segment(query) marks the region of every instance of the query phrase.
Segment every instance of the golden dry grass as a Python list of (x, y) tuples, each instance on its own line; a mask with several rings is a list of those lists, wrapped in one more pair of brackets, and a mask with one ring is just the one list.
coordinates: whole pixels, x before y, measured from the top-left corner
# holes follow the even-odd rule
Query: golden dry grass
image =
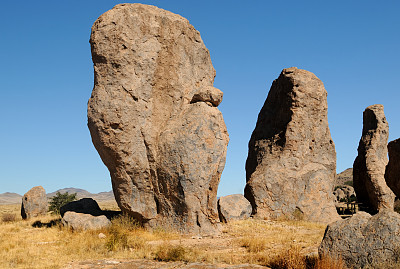
[[(128, 216), (113, 220), (113, 224), (110, 228), (94, 231), (74, 232), (59, 225), (48, 228), (33, 228), (32, 224), (39, 220), (43, 223), (48, 223), (58, 217), (51, 215), (47, 216), (24, 221), (20, 217), (14, 222), (0, 222), (0, 259), (4, 268), (62, 268), (72, 261), (94, 260), (111, 258), (118, 259), (153, 259), (165, 261), (177, 261), (237, 264), (242, 263), (252, 263), (281, 268), (305, 268), (305, 256), (314, 256), (316, 262), (315, 253), (324, 233), (325, 225), (299, 221), (282, 221), (248, 220), (234, 222), (224, 225), (222, 235), (217, 237), (195, 238), (161, 230), (150, 231), (137, 225)], [(0, 216), (4, 213), (12, 213), (19, 214), (19, 205), (0, 206)], [(117, 209), (115, 202), (103, 203), (99, 203), (102, 209), (113, 210)], [(99, 233), (104, 233), (106, 238), (99, 238)], [(325, 267), (335, 269), (341, 269), (345, 267)], [(286, 265), (281, 261), (290, 261)], [(325, 268), (320, 266), (314, 268)]]

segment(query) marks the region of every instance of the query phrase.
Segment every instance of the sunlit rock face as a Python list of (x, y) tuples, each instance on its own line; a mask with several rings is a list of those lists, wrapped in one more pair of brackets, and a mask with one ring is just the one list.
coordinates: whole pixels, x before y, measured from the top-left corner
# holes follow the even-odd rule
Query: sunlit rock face
[(332, 192), (336, 171), (336, 156), (335, 147), (330, 134), (327, 116), (327, 93), (323, 84), (313, 73), (293, 67), (283, 70), (278, 79), (273, 82), (267, 98), (259, 114), (256, 126), (250, 139), (248, 157), (246, 163), (246, 179), (245, 196), (252, 204), (255, 217), (274, 219), (281, 218), (300, 218), (311, 221), (324, 222), (329, 222), (340, 219), (336, 211)]
[(211, 62), (209, 53), (202, 40), (199, 33), (185, 18), (153, 6), (138, 4), (121, 4), (100, 16), (93, 26), (90, 40), (94, 67), (94, 88), (88, 104), (88, 124), (93, 142), (103, 161), (110, 171), (114, 194), (121, 209), (151, 227), (161, 226), (191, 233), (213, 233), (217, 230), (218, 218), (216, 194), (221, 174), (224, 168), (227, 146), (229, 138), (222, 115), (217, 107), (222, 100), (222, 92), (213, 87), (215, 72)]
[(387, 145), (389, 133), (389, 127), (384, 113), (384, 109), (383, 105), (373, 105), (366, 108), (363, 114), (363, 125), (362, 136), (359, 143), (358, 150), (358, 155), (355, 160), (353, 166), (353, 181), (354, 189), (356, 193), (358, 202), (362, 203), (363, 208), (369, 213), (374, 214), (385, 208), (393, 210), (395, 195), (386, 184), (385, 177), (385, 170), (388, 163), (388, 155)]

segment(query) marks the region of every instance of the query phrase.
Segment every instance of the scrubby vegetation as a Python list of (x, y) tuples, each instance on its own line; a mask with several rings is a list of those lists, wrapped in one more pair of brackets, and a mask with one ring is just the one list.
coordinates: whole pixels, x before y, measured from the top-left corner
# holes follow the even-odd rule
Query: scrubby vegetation
[(12, 222), (16, 221), (16, 218), (17, 220), (16, 214), (10, 213), (3, 213), (2, 218), (2, 222)]
[(77, 199), (77, 195), (76, 193), (72, 194), (70, 194), (67, 192), (63, 193), (57, 192), (56, 195), (51, 198), (50, 197), (49, 206), (49, 211), (53, 212), (55, 214), (60, 214), (60, 208), (66, 204), (76, 200)]
[[(106, 259), (148, 259), (160, 261), (177, 261), (237, 264), (242, 263), (251, 263), (263, 265), (273, 268), (290, 268), (294, 269), (319, 268), (345, 269), (343, 263), (325, 258), (320, 260), (316, 253), (317, 248), (322, 239), (325, 225), (300, 221), (279, 221), (249, 220), (233, 222), (224, 226), (222, 235), (218, 237), (194, 238), (161, 229), (150, 231), (141, 226), (128, 216), (122, 215), (112, 220), (112, 224), (110, 228), (93, 231), (74, 232), (61, 226), (54, 215), (24, 221), (18, 218), (13, 222), (0, 222), (0, 259), (4, 268), (60, 268), (72, 261)], [(18, 205), (9, 210), (0, 207), (0, 216), (5, 213), (18, 214)], [(35, 228), (31, 225), (39, 221), (43, 223), (58, 223), (55, 225), (45, 225)], [(116, 209), (109, 206), (99, 203), (103, 209)], [(99, 237), (100, 232), (105, 236)]]
[(343, 183), (345, 184), (343, 185), (347, 185), (353, 187), (353, 180), (350, 180)]

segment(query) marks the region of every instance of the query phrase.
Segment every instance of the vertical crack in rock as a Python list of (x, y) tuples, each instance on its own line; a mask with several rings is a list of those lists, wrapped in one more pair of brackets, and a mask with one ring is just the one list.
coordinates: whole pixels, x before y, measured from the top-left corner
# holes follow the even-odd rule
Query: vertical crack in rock
[(246, 179), (245, 196), (253, 206), (253, 213), (256, 217), (277, 219), (281, 217), (292, 218), (300, 217), (310, 221), (329, 222), (340, 219), (334, 205), (334, 198), (332, 192), (336, 169), (336, 154), (329, 130), (327, 116), (327, 93), (322, 83), (315, 75), (310, 72), (293, 67), (283, 70), (278, 79), (273, 82), (267, 98), (259, 114), (256, 126), (249, 142), (249, 151), (246, 163)]
[(222, 92), (213, 87), (215, 71), (212, 65), (209, 52), (202, 41), (199, 33), (185, 18), (153, 6), (138, 4), (120, 4), (99, 17), (93, 25), (90, 41), (94, 66), (94, 88), (88, 103), (88, 126), (95, 146), (101, 158), (110, 171), (114, 193), (118, 204), (123, 211), (132, 215), (145, 222), (150, 227), (162, 226), (189, 233), (211, 234), (217, 231), (218, 216), (216, 206), (216, 194), (225, 159), (229, 138), (222, 115), (217, 107), (222, 100)]

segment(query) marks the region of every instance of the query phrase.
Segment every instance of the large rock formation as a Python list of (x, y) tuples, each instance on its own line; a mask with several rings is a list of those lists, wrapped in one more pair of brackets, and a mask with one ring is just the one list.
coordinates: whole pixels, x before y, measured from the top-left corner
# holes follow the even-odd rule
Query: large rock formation
[(278, 79), (273, 82), (267, 98), (259, 114), (257, 123), (250, 140), (248, 157), (246, 163), (246, 181), (245, 196), (253, 205), (253, 214), (259, 217), (268, 218), (291, 217), (302, 215), (306, 220), (322, 222), (328, 222), (339, 219), (334, 205), (333, 184), (336, 173), (336, 156), (335, 147), (330, 134), (327, 117), (327, 93), (322, 83), (313, 73), (293, 67), (283, 70)]
[(48, 203), (45, 190), (42, 186), (37, 186), (30, 189), (27, 193), (26, 192), (22, 198), (21, 213), (22, 218), (25, 219), (29, 219), (33, 217), (43, 216), (47, 214), (48, 210)]
[(358, 202), (362, 203), (363, 210), (373, 214), (384, 208), (393, 209), (395, 196), (385, 182), (385, 169), (388, 162), (387, 152), (387, 147), (389, 127), (385, 117), (383, 105), (373, 105), (366, 108), (363, 114), (363, 125), (362, 136), (359, 143), (358, 150), (358, 155), (355, 160), (353, 166), (353, 183)]
[(94, 67), (94, 88), (88, 104), (88, 124), (93, 142), (103, 161), (110, 171), (114, 194), (121, 209), (152, 227), (161, 225), (185, 232), (196, 233), (213, 233), (218, 222), (217, 201), (216, 195), (221, 173), (224, 167), (227, 147), (229, 138), (222, 115), (217, 107), (222, 100), (222, 92), (212, 86), (215, 75), (209, 53), (202, 40), (198, 31), (183, 17), (155, 7), (138, 4), (121, 4), (100, 16), (93, 26), (90, 40)]
[(387, 145), (388, 149), (389, 161), (386, 167), (385, 174), (385, 179), (387, 184), (397, 197), (400, 197), (400, 139), (395, 139), (397, 140), (392, 141)]
[(395, 265), (399, 258), (400, 232), (400, 215), (392, 211), (386, 209), (371, 217), (368, 213), (362, 211), (358, 213), (350, 218), (338, 221), (328, 225), (321, 244), (319, 248), (319, 254), (329, 256), (335, 259), (339, 258), (343, 259), (349, 268), (399, 268), (397, 267), (389, 267)]

